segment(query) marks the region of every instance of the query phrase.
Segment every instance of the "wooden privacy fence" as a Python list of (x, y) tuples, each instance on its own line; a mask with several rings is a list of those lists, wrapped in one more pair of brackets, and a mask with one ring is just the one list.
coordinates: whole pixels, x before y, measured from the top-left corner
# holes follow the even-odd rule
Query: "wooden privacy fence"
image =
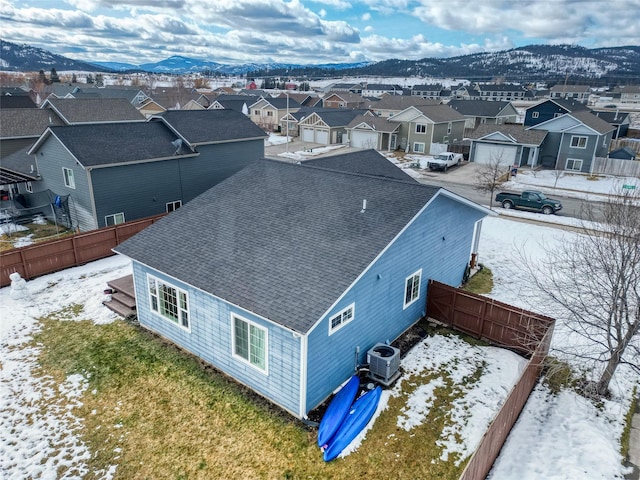
[(509, 348), (520, 352), (529, 358), (524, 369), (500, 410), (485, 433), (478, 447), (473, 454), (459, 480), (484, 480), (488, 474), (537, 381), (541, 372), (544, 360), (549, 350), (555, 319), (537, 314), (478, 295), (467, 292), (430, 280), (427, 298), (427, 315), (432, 318), (453, 328), (502, 347)]
[(609, 175), (627, 177), (640, 177), (640, 161), (616, 159), (615, 158), (595, 157), (592, 170), (592, 174)]
[(77, 234), (59, 239), (48, 241), (14, 249), (0, 253), (0, 288), (11, 284), (9, 275), (14, 272), (18, 272), (24, 279), (29, 279), (71, 267), (80, 265), (113, 255), (112, 249), (116, 246), (166, 215), (159, 215)]

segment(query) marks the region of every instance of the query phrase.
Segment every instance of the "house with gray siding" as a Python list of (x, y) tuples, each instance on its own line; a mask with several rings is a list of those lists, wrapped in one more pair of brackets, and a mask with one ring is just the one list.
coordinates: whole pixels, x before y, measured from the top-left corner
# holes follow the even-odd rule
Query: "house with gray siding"
[[(300, 419), (305, 417), (355, 372), (356, 364), (365, 364), (367, 350), (379, 342), (391, 342), (425, 315), (428, 279), (434, 279), (457, 287), (462, 282), (482, 220), (490, 211), (442, 188), (379, 175), (358, 173), (362, 165), (342, 168), (339, 164), (300, 165), (261, 159), (113, 249), (132, 260), (139, 325), (180, 346)], [(216, 226), (200, 236), (198, 225)]]
[(587, 110), (579, 110), (571, 113), (567, 113), (530, 127), (530, 129), (548, 131), (540, 148), (539, 156), (542, 167), (586, 173), (592, 173), (595, 157), (607, 157), (609, 147), (616, 128)]
[(438, 153), (445, 150), (447, 145), (463, 139), (466, 120), (465, 116), (446, 105), (431, 105), (421, 106), (411, 106), (389, 118), (389, 122), (394, 122), (400, 125), (397, 136), (397, 146), (409, 153), (419, 153), (423, 154)]
[(146, 122), (92, 124), (49, 127), (27, 153), (34, 158), (43, 187), (64, 198), (67, 203), (71, 226), (84, 231), (172, 211), (264, 155), (264, 133), (242, 114), (231, 110), (208, 110), (204, 111), (170, 111), (159, 117)]

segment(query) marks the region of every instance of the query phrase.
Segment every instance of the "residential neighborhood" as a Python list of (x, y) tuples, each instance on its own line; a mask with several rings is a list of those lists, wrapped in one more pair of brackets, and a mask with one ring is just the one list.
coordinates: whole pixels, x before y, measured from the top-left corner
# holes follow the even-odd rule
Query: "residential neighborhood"
[[(445, 328), (512, 355), (516, 375), (498, 388), (505, 392), (479, 429), (488, 432), (498, 415), (505, 415), (504, 429), (464, 450), (454, 478), (486, 478), (498, 457), (528, 398), (539, 398), (536, 383), (544, 368), (535, 355), (547, 356), (552, 340), (531, 334), (533, 323), (551, 335), (556, 318), (514, 305), (500, 304), (520, 319), (478, 316), (470, 303), (457, 307), (441, 288), (461, 295), (469, 279), (486, 267), (477, 263), (484, 233), (503, 212), (492, 199), (477, 200), (480, 173), (495, 168), (498, 189), (525, 175), (588, 179), (617, 178), (633, 191), (640, 174), (640, 98), (634, 86), (614, 87), (605, 92), (582, 85), (552, 85), (547, 90), (519, 84), (412, 79), (412, 85), (396, 79), (370, 81), (344, 78), (310, 84), (304, 93), (293, 79), (282, 79), (286, 88), (262, 88), (259, 81), (196, 88), (183, 80), (165, 85), (124, 85), (116, 74), (104, 86), (59, 84), (38, 92), (13, 85), (2, 86), (0, 98), (30, 100), (5, 102), (0, 109), (0, 219), (4, 234), (2, 277), (4, 290), (17, 289), (16, 271), (30, 282), (56, 270), (30, 275), (42, 263), (24, 256), (36, 243), (15, 246), (13, 235), (46, 222), (76, 238), (111, 231), (116, 239), (108, 251), (118, 265), (103, 287), (100, 307), (226, 379), (293, 425), (301, 425), (314, 435), (329, 402), (352, 375), (360, 375), (362, 391), (375, 384), (385, 388), (381, 410), (393, 404), (393, 383), (409, 373), (398, 366), (411, 347), (428, 335), (422, 328)], [(371, 372), (373, 347), (383, 345), (398, 349), (396, 370)], [(429, 170), (428, 159), (447, 152), (460, 159), (449, 168)], [(575, 211), (557, 209), (557, 221), (579, 221)], [(527, 233), (556, 221), (532, 217)], [(118, 230), (153, 217), (151, 224), (132, 233)], [(476, 322), (492, 324), (477, 334)], [(65, 238), (58, 232), (42, 244)], [(445, 388), (442, 376), (430, 388)], [(530, 329), (517, 330), (526, 316)], [(73, 243), (74, 256), (83, 245)], [(506, 400), (512, 388), (520, 393)]]

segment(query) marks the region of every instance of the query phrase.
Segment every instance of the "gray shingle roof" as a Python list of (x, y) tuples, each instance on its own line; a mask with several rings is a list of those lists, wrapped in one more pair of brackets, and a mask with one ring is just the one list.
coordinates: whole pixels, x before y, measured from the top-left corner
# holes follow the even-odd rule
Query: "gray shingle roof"
[(347, 128), (353, 128), (360, 124), (364, 123), (368, 125), (373, 128), (373, 130), (381, 132), (392, 132), (396, 131), (400, 128), (400, 124), (396, 122), (392, 122), (387, 118), (383, 117), (379, 117), (371, 115), (360, 115), (352, 120), (348, 125)]
[(598, 117), (589, 111), (585, 110), (581, 111), (572, 112), (570, 115), (577, 119), (586, 125), (593, 129), (600, 134), (605, 134), (610, 131), (614, 130), (613, 125)]
[(491, 124), (481, 124), (467, 136), (471, 139), (479, 139), (496, 132), (502, 133), (509, 137), (512, 137), (517, 143), (527, 145), (540, 145), (548, 132), (546, 130), (526, 129), (523, 125), (517, 124), (503, 124), (499, 125)]
[(423, 106), (414, 106), (418, 110), (434, 123), (440, 123), (454, 121), (465, 120), (465, 116), (446, 105), (431, 105)]
[(322, 120), (325, 123), (330, 127), (338, 127), (347, 125), (356, 117), (363, 114), (367, 110), (343, 109), (334, 109), (328, 108), (320, 111), (316, 111), (316, 113)]
[(262, 138), (267, 136), (265, 132), (254, 123), (245, 115), (238, 111), (227, 109), (212, 109), (210, 110), (172, 110), (161, 113), (157, 116), (181, 135), (192, 145), (221, 142), (253, 138)]
[(103, 123), (106, 122), (144, 122), (145, 118), (130, 102), (122, 98), (61, 98), (49, 97), (43, 106), (47, 105), (69, 124)]
[[(24, 181), (31, 181), (37, 179), (37, 173), (35, 172), (35, 161), (33, 156), (26, 153), (29, 149), (29, 147), (25, 147), (2, 158), (2, 161), (0, 165), (0, 184), (9, 184)], [(31, 168), (32, 164), (34, 167), (34, 172)]]
[[(160, 122), (93, 124), (58, 127), (51, 127), (51, 131), (75, 157), (84, 167), (105, 165), (163, 158), (169, 158), (175, 156), (176, 148), (171, 142), (175, 141), (177, 137), (167, 126)], [(192, 153), (183, 146), (180, 153)], [(42, 138), (37, 142), (42, 142)]]
[(344, 154), (328, 156), (304, 161), (304, 166), (310, 166), (365, 175), (370, 175), (416, 183), (417, 181), (374, 149), (368, 149)]
[(464, 115), (470, 115), (486, 117), (496, 117), (504, 109), (509, 105), (509, 102), (503, 101), (473, 100), (452, 100), (447, 104), (455, 110)]
[(369, 108), (379, 110), (385, 109), (392, 110), (403, 110), (411, 106), (428, 105), (437, 105), (442, 103), (439, 99), (426, 99), (416, 95), (412, 96), (394, 95), (387, 95), (381, 99), (368, 105)]
[(34, 109), (18, 108), (9, 109), (2, 108), (0, 111), (0, 138), (7, 139), (11, 138), (32, 137), (36, 138), (42, 134), (48, 126), (60, 126), (65, 124), (56, 113), (48, 109)]
[[(307, 332), (335, 301), (438, 191), (438, 187), (308, 167), (263, 159), (252, 164), (115, 248), (115, 251), (300, 333)], [(367, 200), (367, 210), (361, 213), (363, 198)]]

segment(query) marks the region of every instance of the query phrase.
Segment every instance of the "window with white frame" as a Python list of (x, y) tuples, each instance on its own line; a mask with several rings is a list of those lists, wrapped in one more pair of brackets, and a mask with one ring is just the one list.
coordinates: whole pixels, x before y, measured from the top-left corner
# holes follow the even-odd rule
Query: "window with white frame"
[(421, 274), (422, 270), (421, 269), (406, 278), (405, 283), (404, 308), (405, 308), (417, 301), (419, 297), (420, 289), (420, 284)]
[(148, 275), (148, 285), (151, 310), (164, 318), (169, 320), (181, 327), (188, 330), (190, 328), (189, 319), (189, 306), (188, 293), (183, 290), (154, 277)]
[(269, 110), (269, 111), (266, 112), (266, 113), (268, 117), (272, 117), (273, 116), (273, 112)]
[(107, 215), (105, 217), (105, 225), (108, 226), (124, 223), (125, 221), (125, 217), (124, 213), (115, 213), (117, 214)]
[(570, 146), (573, 148), (579, 148), (583, 149), (586, 148), (587, 144), (587, 137), (585, 136), (581, 136), (573, 135), (571, 138)]
[(583, 160), (581, 159), (574, 159), (568, 158), (567, 161), (565, 170), (579, 171), (582, 171)]
[(255, 110), (254, 111), (254, 115), (257, 116), (261, 116), (261, 110), (257, 109)]
[(168, 202), (166, 204), (166, 212), (169, 213), (176, 210), (182, 206), (182, 204), (181, 200), (176, 200), (178, 201)]
[(74, 174), (73, 170), (65, 167), (62, 167), (63, 171), (64, 181), (65, 186), (69, 188), (75, 189), (75, 185)]
[(533, 113), (532, 111), (532, 118), (535, 119), (539, 118), (539, 113), (538, 111), (534, 111)]
[(266, 373), (267, 369), (268, 333), (266, 329), (254, 323), (233, 314), (232, 313), (233, 333), (233, 355)]
[(33, 189), (32, 182), (28, 181), (25, 184), (25, 191), (28, 193), (33, 193)]
[(415, 132), (418, 133), (426, 133), (426, 124), (416, 124)]
[(425, 151), (425, 143), (417, 142), (416, 141), (413, 145), (413, 152), (418, 153), (424, 153)]
[(450, 134), (452, 130), (452, 124), (453, 123), (449, 122), (447, 128), (447, 134)]
[(354, 304), (352, 304), (347, 307), (335, 315), (330, 317), (329, 324), (329, 334), (334, 332), (354, 319)]

